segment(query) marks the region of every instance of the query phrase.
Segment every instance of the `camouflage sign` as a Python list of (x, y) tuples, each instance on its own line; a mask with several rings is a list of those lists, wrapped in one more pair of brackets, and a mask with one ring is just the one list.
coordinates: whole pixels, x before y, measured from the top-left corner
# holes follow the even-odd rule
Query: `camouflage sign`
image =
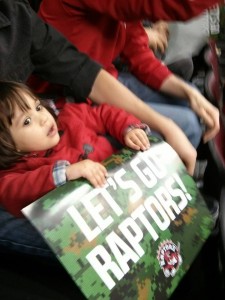
[(193, 180), (186, 172), (185, 168), (178, 156), (168, 144), (152, 137), (150, 150), (143, 152), (137, 152), (126, 149), (106, 160), (105, 164), (110, 175), (104, 188), (94, 189), (84, 180), (69, 182), (63, 186), (54, 190), (34, 203), (22, 210), (25, 215), (41, 233), (71, 277), (88, 299), (142, 299), (168, 299), (189, 267), (210, 233), (213, 225), (213, 221)]

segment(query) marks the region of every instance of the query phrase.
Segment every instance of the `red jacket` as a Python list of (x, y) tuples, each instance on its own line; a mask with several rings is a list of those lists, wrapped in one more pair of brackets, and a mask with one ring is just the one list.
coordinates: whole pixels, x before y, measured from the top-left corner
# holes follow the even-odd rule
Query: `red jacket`
[[(140, 80), (153, 88), (158, 89), (163, 81), (170, 73), (167, 67), (158, 60), (148, 46), (148, 38), (143, 27), (139, 21), (131, 22), (126, 22), (133, 19), (129, 13), (129, 10), (125, 10), (121, 18), (119, 12), (114, 10), (113, 5), (110, 5), (113, 1), (66, 0), (67, 1), (55, 0), (53, 6), (51, 0), (43, 0), (39, 10), (39, 14), (44, 20), (52, 25), (60, 31), (81, 51), (87, 54), (96, 61), (102, 64), (107, 71), (116, 77), (118, 73), (112, 62), (120, 55), (130, 66), (130, 71)], [(107, 4), (104, 9), (103, 3)], [(118, 4), (121, 1), (116, 0)], [(118, 21), (122, 19), (125, 21)]]
[[(139, 20), (149, 18), (153, 21), (159, 19), (171, 20), (172, 19), (186, 19), (198, 14), (205, 8), (219, 1), (213, 0), (195, 0), (191, 1), (169, 0), (165, 1), (161, 0), (153, 0), (149, 1), (143, 0), (135, 0), (131, 1), (123, 0), (112, 0), (108, 1), (102, 0), (54, 0), (54, 6), (52, 0), (43, 0), (40, 7), (39, 14), (44, 20), (52, 25), (60, 31), (81, 51), (85, 52), (92, 58), (103, 65), (105, 69), (115, 76), (117, 76), (117, 71), (112, 63), (120, 54), (128, 64), (130, 70), (139, 80), (153, 88), (158, 90), (163, 82), (171, 73), (166, 66), (157, 59), (149, 48), (148, 43), (148, 38)], [(197, 5), (193, 2), (197, 1)]]
[[(83, 159), (86, 155), (90, 159), (96, 161), (101, 161), (113, 154), (116, 150), (104, 136), (107, 133), (116, 138), (119, 142), (123, 143), (124, 130), (131, 125), (140, 124), (139, 120), (120, 109), (106, 105), (92, 107), (86, 104), (74, 104), (70, 103), (65, 105), (58, 118), (58, 124), (59, 130), (63, 132), (59, 143), (53, 148), (51, 153), (45, 158), (46, 153), (41, 152), (37, 154), (24, 157), (24, 161), (18, 163), (9, 170), (0, 170), (0, 202), (8, 211), (17, 216), (21, 216), (20, 210), (56, 187), (53, 178), (53, 169), (57, 161), (62, 160), (66, 160), (71, 164)], [(91, 150), (90, 154), (86, 149)]]

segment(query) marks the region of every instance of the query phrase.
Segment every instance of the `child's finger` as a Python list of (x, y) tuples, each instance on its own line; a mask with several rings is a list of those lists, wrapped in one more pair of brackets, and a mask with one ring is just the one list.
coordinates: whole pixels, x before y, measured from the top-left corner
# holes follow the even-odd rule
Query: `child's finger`
[(98, 171), (97, 169), (93, 175), (92, 182), (92, 183), (94, 186), (95, 187), (101, 187), (106, 183), (107, 171), (105, 167), (103, 166), (99, 166)]
[(147, 150), (150, 146), (149, 140), (148, 140), (147, 136), (143, 130), (142, 132), (140, 131), (135, 133), (137, 134), (136, 135), (135, 140), (133, 140), (140, 148), (140, 149), (144, 151), (145, 150)]

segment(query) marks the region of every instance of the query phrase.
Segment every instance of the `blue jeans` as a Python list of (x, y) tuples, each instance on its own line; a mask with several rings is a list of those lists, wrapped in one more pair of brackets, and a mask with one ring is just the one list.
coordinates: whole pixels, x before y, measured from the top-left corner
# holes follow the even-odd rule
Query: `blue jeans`
[(201, 125), (197, 116), (191, 109), (188, 105), (187, 101), (183, 99), (179, 99), (165, 95), (162, 93), (153, 90), (139, 81), (138, 79), (131, 74), (127, 72), (120, 72), (119, 75), (118, 80), (147, 104), (153, 108), (154, 110), (167, 117), (171, 119), (180, 127), (194, 147), (197, 148), (200, 142), (202, 134), (202, 129)]
[(0, 206), (0, 253), (3, 252), (14, 251), (20, 253), (51, 258), (55, 259), (55, 256), (36, 229), (35, 229), (27, 219), (23, 218), (18, 219), (14, 217), (6, 211)]

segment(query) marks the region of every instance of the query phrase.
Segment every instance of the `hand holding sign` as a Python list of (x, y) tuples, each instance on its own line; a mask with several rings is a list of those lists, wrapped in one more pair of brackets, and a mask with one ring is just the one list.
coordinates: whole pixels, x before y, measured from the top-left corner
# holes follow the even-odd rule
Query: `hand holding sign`
[(80, 181), (73, 181), (53, 191), (34, 203), (22, 210), (44, 237), (74, 281), (81, 289), (87, 298), (98, 299), (123, 299), (125, 296), (130, 299), (168, 299), (189, 267), (211, 231), (213, 221), (207, 208), (192, 178), (187, 174), (186, 169), (173, 149), (167, 143), (152, 139), (150, 149), (143, 152), (135, 152), (127, 149), (107, 159), (104, 163), (108, 171), (107, 183), (102, 188), (94, 189), (90, 184)]

